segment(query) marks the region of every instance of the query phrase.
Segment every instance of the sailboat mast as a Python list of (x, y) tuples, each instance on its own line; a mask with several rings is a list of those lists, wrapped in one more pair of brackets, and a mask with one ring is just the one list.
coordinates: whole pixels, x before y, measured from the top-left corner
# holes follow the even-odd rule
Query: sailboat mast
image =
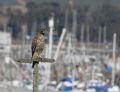
[(101, 44), (102, 32), (102, 28), (103, 27), (99, 26), (98, 35), (98, 49), (100, 49), (101, 45), (99, 44)]
[(77, 24), (77, 13), (75, 9), (73, 11), (73, 24), (72, 31), (74, 38), (76, 36), (76, 32)]
[(117, 36), (115, 32), (113, 35), (113, 55), (112, 53), (113, 57), (113, 61), (112, 74), (111, 78), (112, 77), (111, 85), (114, 86), (115, 78), (115, 74), (116, 70), (115, 72), (116, 68), (116, 40)]
[(106, 27), (105, 25), (103, 29), (104, 31), (104, 45), (106, 42)]
[(88, 23), (87, 26), (87, 30), (86, 28), (87, 32), (87, 46), (89, 46), (90, 38), (90, 34), (89, 30), (90, 28)]
[(49, 26), (50, 30), (49, 35), (49, 55), (48, 55), (50, 59), (51, 57), (53, 44), (53, 34), (54, 22), (53, 17), (51, 17), (51, 19), (49, 21)]

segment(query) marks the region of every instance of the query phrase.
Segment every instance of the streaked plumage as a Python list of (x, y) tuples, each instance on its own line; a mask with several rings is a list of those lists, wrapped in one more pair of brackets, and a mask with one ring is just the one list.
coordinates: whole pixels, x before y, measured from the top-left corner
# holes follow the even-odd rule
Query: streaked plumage
[[(43, 31), (38, 32), (34, 38), (33, 37), (32, 44), (32, 48), (31, 46), (32, 54), (32, 59), (35, 59), (42, 58), (42, 55), (44, 47), (44, 31), (46, 30), (41, 30)], [(33, 61), (32, 67), (34, 68), (34, 65), (39, 62), (35, 61)]]

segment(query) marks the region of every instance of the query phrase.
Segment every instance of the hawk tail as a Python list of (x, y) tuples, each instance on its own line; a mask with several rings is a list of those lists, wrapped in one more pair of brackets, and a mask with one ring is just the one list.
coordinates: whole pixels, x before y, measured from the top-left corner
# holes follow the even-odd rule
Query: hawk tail
[(33, 61), (32, 68), (34, 68), (35, 64), (36, 64), (40, 63), (36, 61)]

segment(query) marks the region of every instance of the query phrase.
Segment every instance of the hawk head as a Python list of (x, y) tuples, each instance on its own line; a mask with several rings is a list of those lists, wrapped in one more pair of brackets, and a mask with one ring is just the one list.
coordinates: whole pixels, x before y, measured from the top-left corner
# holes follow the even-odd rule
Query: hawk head
[(41, 25), (38, 31), (39, 34), (43, 34), (44, 35), (48, 30), (48, 29), (45, 25)]
[(44, 35), (46, 31), (46, 29), (43, 30), (43, 29), (39, 31), (39, 33)]

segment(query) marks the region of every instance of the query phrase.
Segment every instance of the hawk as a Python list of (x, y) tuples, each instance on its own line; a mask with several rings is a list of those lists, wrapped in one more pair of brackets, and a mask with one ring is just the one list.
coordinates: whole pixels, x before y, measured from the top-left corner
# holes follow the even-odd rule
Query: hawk
[[(36, 33), (36, 34), (32, 41), (32, 47), (31, 45), (32, 55), (32, 60), (35, 60), (39, 58), (43, 58), (42, 57), (44, 46), (45, 42), (44, 44), (44, 36), (46, 29), (40, 29), (40, 31)], [(40, 63), (37, 61), (33, 61), (32, 68), (34, 68), (34, 66), (36, 63)]]

